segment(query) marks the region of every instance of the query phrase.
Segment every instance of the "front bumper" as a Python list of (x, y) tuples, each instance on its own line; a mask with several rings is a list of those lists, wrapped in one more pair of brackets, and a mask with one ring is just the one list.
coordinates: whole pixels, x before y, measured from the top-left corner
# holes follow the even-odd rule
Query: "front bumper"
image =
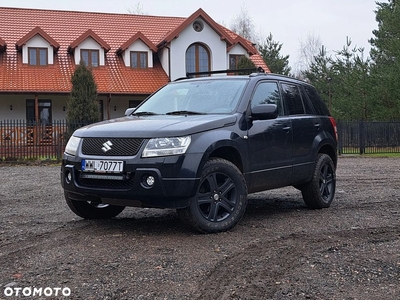
[[(71, 199), (81, 201), (93, 201), (115, 205), (148, 207), (167, 208), (182, 208), (188, 206), (189, 199), (195, 195), (200, 180), (196, 176), (196, 171), (189, 170), (197, 170), (201, 157), (196, 155), (187, 155), (158, 158), (142, 159), (140, 163), (126, 160), (123, 174), (102, 174), (82, 172), (81, 165), (81, 159), (65, 155), (61, 167), (61, 184), (65, 191)], [(154, 184), (150, 186), (147, 181), (148, 176), (154, 177)]]

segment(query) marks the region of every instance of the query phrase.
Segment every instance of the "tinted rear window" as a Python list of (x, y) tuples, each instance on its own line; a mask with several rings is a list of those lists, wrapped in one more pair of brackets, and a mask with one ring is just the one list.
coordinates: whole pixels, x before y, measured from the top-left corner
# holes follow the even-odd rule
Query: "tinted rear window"
[(319, 96), (315, 88), (314, 88), (310, 86), (304, 86), (305, 90), (315, 109), (315, 110), (318, 115), (323, 115), (325, 116), (330, 115), (329, 111), (326, 105), (323, 101)]

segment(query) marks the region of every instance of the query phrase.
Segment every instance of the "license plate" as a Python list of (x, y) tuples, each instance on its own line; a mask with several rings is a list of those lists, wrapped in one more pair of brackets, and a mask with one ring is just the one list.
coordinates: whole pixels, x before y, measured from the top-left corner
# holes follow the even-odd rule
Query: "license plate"
[(122, 161), (100, 160), (82, 160), (82, 171), (87, 172), (109, 173), (119, 173), (123, 172), (123, 168), (124, 162)]

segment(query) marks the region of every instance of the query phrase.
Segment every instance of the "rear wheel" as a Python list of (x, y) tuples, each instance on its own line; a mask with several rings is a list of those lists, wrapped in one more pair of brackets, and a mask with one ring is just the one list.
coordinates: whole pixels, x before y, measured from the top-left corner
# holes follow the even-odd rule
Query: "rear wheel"
[(243, 176), (239, 169), (232, 163), (223, 159), (217, 158), (212, 158), (206, 162), (201, 176), (199, 188), (196, 195), (190, 201), (189, 207), (178, 210), (178, 214), (181, 219), (190, 226), (198, 231), (212, 233), (225, 231), (234, 227), (241, 219), (245, 211), (247, 204), (247, 187)]
[(108, 219), (112, 218), (116, 216), (124, 210), (125, 206), (117, 206), (90, 201), (79, 201), (73, 200), (69, 197), (67, 192), (64, 192), (65, 199), (67, 204), (72, 211), (77, 215), (85, 219)]
[(335, 167), (333, 162), (329, 155), (325, 154), (318, 154), (312, 180), (308, 183), (301, 186), (301, 188), (303, 199), (307, 206), (313, 209), (317, 209), (329, 207), (334, 198), (335, 194), (336, 184), (336, 180)]

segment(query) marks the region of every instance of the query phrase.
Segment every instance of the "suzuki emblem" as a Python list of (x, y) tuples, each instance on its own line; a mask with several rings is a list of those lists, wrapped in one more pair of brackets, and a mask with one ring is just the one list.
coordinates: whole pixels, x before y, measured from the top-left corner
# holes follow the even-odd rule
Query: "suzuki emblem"
[(103, 152), (105, 153), (110, 150), (111, 150), (111, 146), (113, 145), (111, 141), (108, 141), (104, 143), (102, 149)]

